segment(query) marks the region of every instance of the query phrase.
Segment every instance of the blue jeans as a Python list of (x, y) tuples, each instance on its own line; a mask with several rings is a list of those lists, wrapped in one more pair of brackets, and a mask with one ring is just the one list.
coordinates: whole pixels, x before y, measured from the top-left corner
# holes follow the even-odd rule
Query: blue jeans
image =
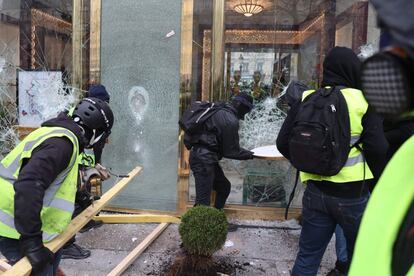
[[(22, 256), (20, 252), (19, 241), (15, 239), (0, 237), (0, 251), (7, 259), (9, 263), (13, 265), (14, 264), (19, 261), (22, 257)], [(59, 250), (55, 255), (55, 260), (53, 264), (52, 265), (48, 265), (43, 271), (35, 274), (37, 276), (55, 276), (61, 259), (61, 251)]]
[(348, 261), (347, 254), (346, 239), (342, 228), (338, 225), (337, 225), (335, 229), (335, 237), (336, 241), (335, 245), (337, 260), (342, 263), (347, 263)]
[(309, 183), (306, 188), (303, 198), (302, 223), (302, 229), (299, 244), (299, 250), (292, 273), (293, 276), (297, 276), (316, 275), (322, 258), (326, 248), (335, 230), (337, 223), (341, 226), (345, 234), (348, 259), (350, 263), (354, 247), (356, 238), (362, 216), (368, 200), (369, 195), (367, 194), (357, 198), (340, 198), (326, 195), (322, 192), (313, 184)]

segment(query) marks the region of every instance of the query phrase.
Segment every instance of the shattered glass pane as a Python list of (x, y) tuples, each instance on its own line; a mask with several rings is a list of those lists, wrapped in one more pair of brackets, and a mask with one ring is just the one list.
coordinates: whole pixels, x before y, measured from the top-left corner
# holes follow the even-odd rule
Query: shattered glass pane
[(16, 85), (15, 82), (15, 78), (16, 66), (14, 65), (18, 56), (17, 46), (18, 40), (14, 39), (9, 40), (1, 39), (0, 44), (0, 158), (4, 157), (19, 141), (16, 129), (14, 127), (17, 123), (17, 111), (15, 98), (13, 93)]
[[(16, 1), (6, 0), (0, 2), (0, 15), (2, 15), (0, 23), (0, 157), (8, 153), (18, 141), (17, 124), (35, 127), (39, 126), (41, 122), (55, 116), (74, 104), (76, 99), (75, 95), (79, 95), (80, 90), (70, 87), (72, 71), (72, 55), (71, 36), (72, 28), (71, 17), (72, 9), (70, 0), (58, 1), (49, 1), (40, 7), (35, 7), (31, 1)], [(39, 75), (54, 74), (55, 78), (40, 81)], [(25, 116), (18, 116), (18, 109)], [(36, 123), (29, 122), (36, 117)], [(25, 102), (31, 108), (24, 107)]]
[(104, 159), (107, 166), (118, 172), (126, 173), (138, 165), (144, 168), (142, 174), (134, 179), (111, 204), (121, 207), (141, 209), (176, 210), (177, 181), (179, 89), (180, 38), (181, 1), (169, 1), (167, 10), (164, 1), (145, 1), (125, 0), (123, 1), (102, 1), (101, 66), (102, 70), (101, 74), (102, 82), (111, 94), (111, 103), (115, 116), (115, 123), (110, 139), (110, 143), (104, 151)]

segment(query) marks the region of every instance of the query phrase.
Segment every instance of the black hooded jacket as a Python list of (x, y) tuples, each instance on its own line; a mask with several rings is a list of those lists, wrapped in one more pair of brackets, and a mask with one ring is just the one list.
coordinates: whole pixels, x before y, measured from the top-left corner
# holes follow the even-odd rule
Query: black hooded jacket
[[(323, 76), (322, 87), (329, 86), (342, 86), (352, 88), (360, 89), (359, 80), (361, 63), (352, 50), (344, 47), (334, 47), (324, 60), (323, 69)], [(374, 176), (374, 184), (378, 179), (386, 164), (386, 156), (388, 145), (384, 135), (382, 120), (369, 106), (368, 109), (362, 120), (363, 131), (361, 137), (361, 141), (363, 145), (364, 153), (367, 162)], [(289, 142), (290, 130), (292, 129), (300, 102), (290, 109), (281, 129), (276, 142), (279, 151), (289, 160)]]
[[(31, 158), (23, 160), (23, 164), (18, 177), (14, 184), (15, 196), (14, 214), (15, 216), (15, 227), (20, 234), (22, 239), (41, 236), (41, 227), (40, 212), (42, 208), (44, 194), (46, 190), (61, 172), (68, 167), (73, 151), (73, 145), (67, 138), (61, 137), (54, 137), (46, 140), (33, 150)], [(78, 139), (80, 147), (79, 152), (83, 151), (84, 144), (83, 140), (81, 130), (67, 115), (62, 113), (56, 118), (47, 121), (42, 124), (42, 127), (48, 126), (51, 127), (63, 127), (73, 132)]]
[(252, 152), (248, 150), (241, 148), (239, 144), (239, 120), (237, 116), (237, 111), (233, 106), (228, 104), (209, 118), (205, 123), (205, 131), (201, 134), (191, 138), (194, 139), (193, 146), (206, 148), (211, 151), (217, 153), (219, 160), (223, 157), (231, 159), (242, 160), (252, 159)]

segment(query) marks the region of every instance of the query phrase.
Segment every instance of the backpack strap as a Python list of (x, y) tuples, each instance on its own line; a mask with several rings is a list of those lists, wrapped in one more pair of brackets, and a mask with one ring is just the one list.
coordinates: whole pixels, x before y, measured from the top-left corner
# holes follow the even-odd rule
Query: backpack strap
[(340, 85), (335, 85), (337, 86), (328, 87), (330, 88), (326, 88), (320, 89), (322, 90), (321, 93), (323, 96), (328, 96), (334, 91), (338, 91), (339, 93), (341, 89), (347, 88), (346, 86)]
[(289, 206), (290, 208), (291, 203), (293, 200), (295, 193), (296, 188), (299, 181), (299, 176), (300, 172), (298, 169), (296, 172), (295, 183), (291, 193), (289, 197), (289, 200), (285, 210), (285, 220), (287, 220), (288, 216)]
[(365, 186), (365, 182), (366, 170), (366, 160), (363, 148), (359, 145), (361, 138), (359, 138), (352, 146), (351, 144), (351, 148), (355, 147), (357, 149), (361, 152), (363, 159), (364, 164), (363, 171), (363, 181), (361, 189), (360, 195), (362, 195), (363, 190)]
[(326, 88), (325, 87), (319, 90), (321, 95), (325, 97), (331, 95), (329, 94), (333, 94), (331, 93), (336, 90), (336, 86), (332, 86), (334, 87)]

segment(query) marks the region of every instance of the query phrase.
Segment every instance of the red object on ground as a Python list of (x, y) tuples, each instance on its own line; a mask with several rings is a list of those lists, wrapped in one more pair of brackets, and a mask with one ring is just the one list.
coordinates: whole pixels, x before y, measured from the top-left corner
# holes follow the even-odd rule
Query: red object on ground
[(66, 276), (66, 275), (60, 267), (58, 267), (57, 272), (57, 276)]

